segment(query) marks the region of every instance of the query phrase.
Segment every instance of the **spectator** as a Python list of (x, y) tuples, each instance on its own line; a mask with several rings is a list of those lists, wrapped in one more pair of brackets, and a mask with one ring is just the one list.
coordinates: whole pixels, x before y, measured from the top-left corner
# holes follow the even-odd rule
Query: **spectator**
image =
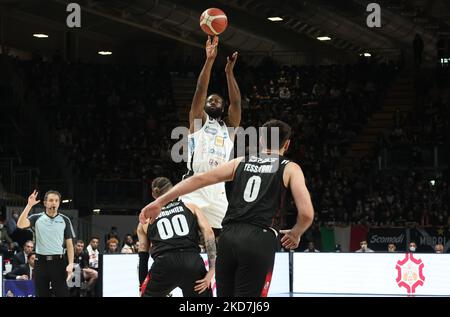
[(95, 236), (92, 236), (90, 240), (90, 244), (86, 247), (89, 257), (89, 267), (98, 270), (99, 256), (98, 245), (99, 247), (99, 238)]
[(89, 267), (89, 257), (88, 253), (84, 251), (84, 243), (82, 240), (78, 240), (76, 244), (75, 249), (74, 263), (79, 264), (86, 287), (81, 287), (88, 293), (93, 291), (96, 282), (98, 278), (98, 272), (94, 269)]
[(318, 98), (320, 98), (326, 95), (327, 91), (326, 92), (326, 88), (323, 82), (321, 81), (319, 81), (315, 83), (312, 90), (312, 94)]
[(82, 240), (77, 240), (75, 247), (75, 253), (74, 263), (76, 263), (80, 265), (80, 267), (84, 268), (85, 267), (89, 267), (89, 254), (84, 249), (84, 241)]
[(11, 214), (11, 215), (7, 221), (6, 226), (8, 235), (11, 236), (12, 236), (17, 227), (17, 223), (20, 213), (20, 211), (18, 210), (13, 210)]
[(27, 263), (25, 264), (20, 265), (13, 269), (10, 273), (6, 274), (6, 279), (21, 280), (30, 280), (34, 279), (34, 275), (35, 261), (36, 255), (34, 252), (30, 252), (27, 256)]
[(135, 253), (134, 244), (134, 242), (131, 234), (126, 234), (124, 239), (124, 243), (121, 250), (121, 253), (126, 253), (130, 254), (131, 253)]
[(392, 243), (389, 243), (388, 246), (388, 252), (391, 253), (395, 253), (396, 251), (396, 245)]
[(10, 242), (5, 244), (4, 243), (3, 254), (4, 259), (9, 259), (11, 262), (17, 252), (18, 251), (15, 243), (14, 242)]
[(367, 253), (371, 253), (375, 251), (369, 248), (368, 247), (367, 241), (365, 240), (364, 240), (360, 242), (360, 246), (361, 248), (356, 251), (356, 252), (360, 253), (358, 252)]
[(280, 88), (279, 97), (281, 99), (289, 99), (291, 98), (291, 94), (289, 88), (287, 87), (282, 87)]
[(311, 242), (308, 242), (308, 246), (307, 249), (304, 250), (304, 252), (320, 252), (319, 250), (315, 249), (315, 245), (313, 241), (309, 241)]
[(28, 255), (34, 251), (34, 245), (33, 241), (28, 240), (23, 246), (23, 251), (17, 253), (12, 260), (11, 263), (13, 267), (14, 268), (27, 263)]
[(115, 238), (111, 238), (111, 239), (107, 241), (106, 247), (105, 254), (115, 254), (119, 253), (118, 246), (119, 243), (117, 239)]
[(436, 244), (434, 248), (435, 252), (435, 253), (439, 253), (440, 254), (444, 253), (444, 248), (443, 244), (438, 243), (440, 244)]
[(413, 253), (416, 252), (417, 248), (416, 242), (412, 241), (409, 244), (408, 248), (409, 252)]

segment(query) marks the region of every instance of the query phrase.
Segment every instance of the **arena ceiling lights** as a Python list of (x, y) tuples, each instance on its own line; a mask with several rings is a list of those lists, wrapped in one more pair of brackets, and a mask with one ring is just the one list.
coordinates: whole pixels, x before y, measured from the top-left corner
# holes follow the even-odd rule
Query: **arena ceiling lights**
[(46, 38), (50, 37), (46, 34), (40, 33), (37, 33), (33, 34), (33, 37), (40, 38)]
[(329, 41), (332, 39), (330, 37), (326, 36), (320, 36), (322, 37), (317, 37), (317, 40), (322, 41)]
[(276, 22), (283, 21), (283, 18), (276, 16), (272, 17), (268, 17), (267, 19), (273, 22)]
[(112, 55), (112, 52), (110, 51), (99, 51), (98, 54), (103, 56)]

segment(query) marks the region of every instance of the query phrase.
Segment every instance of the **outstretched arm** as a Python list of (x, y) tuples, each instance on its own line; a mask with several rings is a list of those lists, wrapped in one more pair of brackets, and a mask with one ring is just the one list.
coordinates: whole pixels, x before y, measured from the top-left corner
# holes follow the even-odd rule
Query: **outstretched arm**
[(234, 177), (236, 167), (242, 159), (242, 157), (230, 161), (219, 166), (208, 172), (196, 174), (188, 179), (184, 180), (176, 185), (166, 193), (154, 201), (143, 208), (139, 216), (140, 223), (145, 223), (148, 218), (152, 224), (159, 214), (162, 207), (171, 201), (178, 197), (189, 193), (203, 187), (218, 183), (232, 180)]
[(34, 205), (38, 204), (41, 200), (36, 200), (38, 193), (35, 189), (31, 195), (30, 195), (28, 199), (28, 203), (21, 214), (18, 220), (17, 225), (18, 228), (23, 229), (30, 227), (31, 224), (28, 218), (28, 215)]
[(238, 52), (234, 52), (231, 58), (227, 56), (227, 63), (225, 69), (227, 79), (227, 83), (229, 95), (230, 104), (228, 112), (228, 125), (232, 126), (236, 128), (239, 127), (241, 119), (241, 97), (240, 90), (234, 75), (234, 66), (236, 62), (238, 56)]
[(280, 230), (280, 233), (285, 234), (281, 240), (283, 247), (290, 249), (294, 249), (298, 247), (302, 235), (312, 224), (314, 217), (314, 211), (309, 192), (306, 186), (304, 175), (299, 165), (292, 162), (286, 166), (284, 178), (285, 184), (290, 186), (297, 210), (297, 221), (293, 228), (289, 230)]
[(204, 65), (198, 78), (196, 89), (192, 102), (191, 107), (189, 114), (189, 125), (190, 133), (194, 133), (194, 119), (201, 119), (203, 123), (206, 119), (206, 114), (204, 111), (204, 107), (206, 102), (207, 94), (210, 78), (212, 67), (217, 54), (218, 37), (216, 35), (214, 38), (208, 37), (206, 44), (206, 60)]

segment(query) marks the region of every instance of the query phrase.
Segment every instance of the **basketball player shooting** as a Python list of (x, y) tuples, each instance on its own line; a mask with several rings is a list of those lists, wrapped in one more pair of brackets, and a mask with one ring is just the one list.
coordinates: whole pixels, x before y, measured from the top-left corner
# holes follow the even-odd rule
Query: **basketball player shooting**
[[(219, 38), (215, 35), (213, 38), (209, 37), (206, 43), (206, 60), (199, 76), (189, 115), (188, 158), (188, 176), (199, 173), (206, 172), (228, 161), (233, 147), (234, 133), (229, 133), (228, 127), (238, 128), (241, 120), (241, 97), (239, 88), (233, 71), (238, 55), (237, 51), (233, 53), (231, 57), (227, 57), (227, 62), (225, 70), (228, 88), (230, 105), (228, 109), (228, 116), (224, 119), (225, 101), (220, 95), (216, 94), (207, 95), (212, 67), (217, 55)], [(224, 182), (201, 189), (182, 197), (183, 201), (197, 205), (204, 213), (216, 236), (220, 235), (221, 224), (228, 205)]]
[[(277, 238), (278, 232), (284, 234), (281, 240), (283, 247), (290, 249), (297, 249), (302, 235), (313, 222), (314, 212), (309, 192), (306, 186), (303, 173), (299, 165), (283, 157), (289, 146), (291, 129), (286, 123), (273, 119), (263, 125), (268, 131), (267, 135), (260, 140), (263, 150), (262, 154), (238, 158), (230, 161), (206, 173), (200, 173), (183, 181), (142, 209), (140, 216), (140, 223), (148, 222), (153, 223), (164, 205), (179, 196), (209, 185), (226, 181), (231, 181), (230, 202), (223, 223), (223, 230), (218, 243), (216, 269), (217, 293), (219, 297), (248, 297), (267, 296), (270, 284), (275, 255), (278, 244)], [(289, 188), (298, 211), (296, 224), (289, 230), (278, 230), (276, 220), (279, 216), (285, 200), (285, 195)], [(273, 149), (273, 130), (279, 130), (279, 148)]]

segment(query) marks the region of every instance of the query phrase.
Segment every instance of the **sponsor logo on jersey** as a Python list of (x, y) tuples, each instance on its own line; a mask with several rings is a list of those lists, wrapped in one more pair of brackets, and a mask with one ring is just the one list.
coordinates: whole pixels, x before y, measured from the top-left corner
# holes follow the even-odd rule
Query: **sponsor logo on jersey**
[(218, 136), (216, 136), (215, 139), (215, 145), (220, 147), (224, 147), (224, 137)]
[(206, 126), (204, 130), (205, 132), (205, 133), (209, 134), (216, 135), (218, 132), (217, 128), (212, 127), (208, 126)]
[(272, 163), (278, 160), (279, 159), (278, 157), (266, 158), (260, 158), (255, 156), (251, 156), (249, 159), (250, 164), (251, 163), (255, 163), (255, 162), (260, 164), (271, 163)]
[(226, 153), (222, 150), (220, 149), (210, 148), (208, 152), (211, 154), (215, 155), (215, 156), (224, 158), (226, 157)]

